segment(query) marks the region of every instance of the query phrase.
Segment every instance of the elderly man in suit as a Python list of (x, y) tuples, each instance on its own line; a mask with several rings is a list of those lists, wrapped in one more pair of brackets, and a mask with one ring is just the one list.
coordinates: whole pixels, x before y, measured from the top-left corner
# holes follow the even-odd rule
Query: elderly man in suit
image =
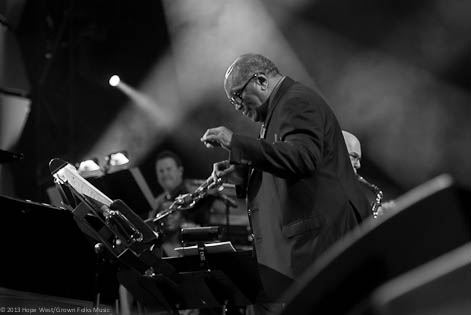
[(256, 54), (245, 54), (237, 58), (229, 67), (225, 76), (224, 87), (229, 100), (237, 110), (255, 122), (262, 123), (259, 139), (235, 133), (223, 126), (208, 129), (200, 139), (208, 147), (221, 147), (229, 151), (229, 160), (215, 163), (213, 176), (229, 178), (236, 182), (237, 192), (246, 197), (249, 216), (254, 237), (254, 245), (263, 287), (270, 298), (278, 297), (290, 282), (285, 279), (296, 280), (327, 249), (361, 221), (360, 213), (368, 205), (360, 191), (352, 169), (340, 126), (332, 110), (319, 94), (298, 82), (281, 74), (275, 64), (264, 56)]

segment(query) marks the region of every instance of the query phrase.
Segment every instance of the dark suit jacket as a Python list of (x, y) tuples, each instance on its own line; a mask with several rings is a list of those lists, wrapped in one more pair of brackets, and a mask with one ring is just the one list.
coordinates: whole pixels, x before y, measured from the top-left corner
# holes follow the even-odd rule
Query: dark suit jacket
[(256, 139), (245, 136), (234, 134), (232, 139), (230, 159), (232, 164), (247, 165), (250, 169), (246, 189), (247, 204), (254, 237), (254, 242), (258, 263), (262, 265), (261, 271), (262, 282), (270, 295), (276, 295), (281, 292), (271, 290), (274, 284), (282, 282), (270, 276), (262, 270), (273, 270), (291, 279), (296, 279), (328, 248), (348, 231), (357, 225), (361, 219), (361, 215), (368, 206), (355, 178), (339, 124), (332, 111), (320, 95), (304, 86), (286, 77), (278, 89), (270, 96), (263, 139)]

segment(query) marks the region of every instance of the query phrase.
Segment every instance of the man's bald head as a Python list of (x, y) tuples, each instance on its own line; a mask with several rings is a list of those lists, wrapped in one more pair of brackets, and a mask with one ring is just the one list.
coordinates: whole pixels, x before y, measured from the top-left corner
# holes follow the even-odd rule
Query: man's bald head
[(357, 137), (352, 134), (351, 133), (346, 131), (342, 131), (343, 136), (345, 141), (352, 165), (353, 168), (355, 172), (361, 167), (360, 163), (362, 155), (361, 150), (361, 146), (360, 142)]
[(224, 88), (228, 97), (232, 96), (232, 91), (239, 89), (242, 86), (255, 74), (262, 73), (266, 75), (279, 74), (279, 70), (273, 62), (264, 56), (259, 54), (248, 53), (238, 57), (228, 68), (225, 75)]

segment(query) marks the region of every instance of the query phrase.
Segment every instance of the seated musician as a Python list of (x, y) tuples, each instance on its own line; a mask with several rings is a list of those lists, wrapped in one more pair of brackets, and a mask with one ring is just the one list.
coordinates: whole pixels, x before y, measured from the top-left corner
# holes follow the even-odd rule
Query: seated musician
[(382, 214), (385, 210), (394, 206), (394, 201), (382, 202), (383, 194), (379, 187), (371, 183), (358, 174), (358, 170), (360, 169), (361, 165), (361, 161), (362, 155), (361, 146), (360, 142), (356, 136), (349, 132), (343, 130), (342, 132), (347, 148), (352, 166), (358, 180), (362, 185), (362, 190), (364, 191), (370, 205), (370, 209), (371, 213), (369, 215), (376, 217)]
[[(163, 189), (163, 193), (156, 198), (153, 208), (149, 213), (149, 218), (153, 218), (160, 212), (168, 209), (176, 197), (194, 191), (198, 186), (199, 182), (195, 180), (182, 179), (184, 171), (181, 160), (178, 155), (170, 151), (163, 151), (157, 156), (155, 166), (156, 173), (159, 184)], [(207, 225), (209, 221), (209, 210), (214, 199), (214, 196), (208, 196), (198, 202), (195, 207), (189, 210), (176, 211), (164, 218), (163, 226), (163, 236), (165, 239), (162, 248), (167, 256), (174, 256), (178, 254), (172, 249), (181, 246), (178, 241), (179, 237), (179, 232), (181, 228)]]

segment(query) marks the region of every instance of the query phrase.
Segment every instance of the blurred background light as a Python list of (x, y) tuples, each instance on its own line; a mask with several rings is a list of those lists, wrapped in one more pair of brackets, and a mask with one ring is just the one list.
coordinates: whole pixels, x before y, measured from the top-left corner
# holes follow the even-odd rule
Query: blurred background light
[(85, 178), (96, 177), (98, 177), (104, 175), (104, 170), (100, 167), (99, 162), (97, 158), (93, 158), (93, 159), (84, 160), (79, 163), (78, 170), (79, 175), (80, 175)]
[(106, 173), (113, 173), (120, 170), (126, 169), (129, 167), (130, 163), (128, 156), (126, 151), (122, 151), (118, 152), (112, 153), (105, 157), (106, 165), (105, 170), (106, 168)]
[[(469, 31), (471, 23), (466, 14), (471, 5), (464, 1), (335, 1), (201, 0), (159, 1), (143, 0), (138, 7), (130, 0), (114, 2), (104, 0), (109, 6), (89, 2), (57, 1), (46, 5), (41, 2), (27, 1), (20, 23), (15, 23), (21, 36), (20, 46), (33, 84), (31, 110), (16, 151), (25, 153), (26, 168), (18, 169), (18, 181), (34, 174), (36, 187), (49, 182), (47, 162), (53, 155), (74, 161), (126, 149), (131, 163), (142, 167), (144, 176), (153, 179), (155, 155), (163, 149), (172, 149), (182, 156), (187, 177), (207, 178), (213, 162), (227, 158), (227, 152), (220, 150), (207, 150), (198, 140), (207, 128), (224, 125), (239, 133), (256, 136), (259, 127), (237, 113), (227, 101), (222, 86), (225, 69), (240, 53), (253, 52), (265, 54), (275, 62), (283, 73), (320, 91), (336, 113), (342, 128), (354, 133), (361, 141), (364, 154), (361, 173), (383, 188), (388, 199), (441, 173), (449, 173), (460, 182), (470, 186), (471, 127), (467, 120), (471, 115), (470, 76), (471, 58)], [(126, 82), (121, 81), (115, 90), (107, 85), (110, 73), (119, 73)], [(35, 194), (39, 187), (21, 188), (23, 195)], [(21, 55), (8, 53), (10, 59)], [(1, 46), (8, 51), (12, 45)]]
[(111, 76), (109, 80), (109, 84), (114, 87), (118, 86), (118, 85), (120, 82), (120, 77), (118, 75), (115, 75)]
[[(172, 1), (163, 1), (163, 7), (170, 36), (170, 46), (162, 58), (158, 60), (139, 87), (133, 87), (122, 82), (118, 86), (130, 99), (129, 105), (121, 111), (113, 123), (86, 155), (98, 155), (114, 150), (124, 145), (132, 156), (133, 163), (141, 163), (155, 147), (170, 137), (182, 147), (191, 147), (194, 153), (192, 157), (195, 164), (206, 163), (206, 172), (210, 172), (212, 162), (222, 157), (221, 153), (209, 155), (207, 150), (199, 143), (199, 139), (206, 129), (215, 124), (221, 124), (220, 115), (236, 122), (242, 131), (248, 134), (256, 134), (258, 127), (234, 112), (225, 97), (222, 87), (224, 73), (229, 64), (243, 51), (265, 52), (279, 64), (280, 69), (287, 71), (294, 77), (313, 86), (314, 82), (303, 66), (266, 9), (260, 1), (239, 1), (233, 0), (222, 2), (207, 0), (199, 1), (183, 0), (178, 2)], [(229, 36), (239, 33), (245, 36)]]

